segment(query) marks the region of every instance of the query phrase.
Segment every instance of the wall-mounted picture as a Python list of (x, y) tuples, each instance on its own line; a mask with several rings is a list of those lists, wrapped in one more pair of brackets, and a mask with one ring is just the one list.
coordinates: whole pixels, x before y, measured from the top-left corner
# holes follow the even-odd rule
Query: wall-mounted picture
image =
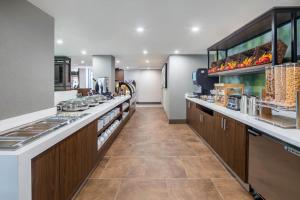
[(162, 82), (162, 86), (163, 88), (167, 88), (167, 63), (165, 63), (162, 69), (162, 80), (161, 78)]

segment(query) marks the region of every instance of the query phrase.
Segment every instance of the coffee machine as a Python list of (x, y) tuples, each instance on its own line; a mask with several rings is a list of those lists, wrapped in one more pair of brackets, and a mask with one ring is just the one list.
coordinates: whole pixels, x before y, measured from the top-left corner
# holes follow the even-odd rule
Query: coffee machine
[(203, 95), (208, 95), (210, 94), (210, 90), (214, 89), (214, 84), (219, 82), (217, 81), (219, 81), (218, 77), (209, 77), (208, 74), (208, 69), (199, 68), (194, 72), (192, 74), (192, 78), (194, 86), (194, 91), (193, 93), (198, 96)]

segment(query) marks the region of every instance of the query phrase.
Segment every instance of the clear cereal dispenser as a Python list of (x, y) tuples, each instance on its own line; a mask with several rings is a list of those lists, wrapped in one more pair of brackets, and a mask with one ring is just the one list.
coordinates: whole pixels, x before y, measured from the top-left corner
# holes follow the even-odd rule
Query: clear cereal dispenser
[(289, 63), (287, 64), (286, 65), (286, 90), (285, 105), (289, 107), (292, 107), (296, 105), (296, 94), (300, 89), (300, 64), (298, 63)]
[(283, 65), (276, 65), (275, 67), (274, 65), (275, 83), (275, 99), (276, 103), (283, 105), (285, 104), (286, 92), (286, 67)]

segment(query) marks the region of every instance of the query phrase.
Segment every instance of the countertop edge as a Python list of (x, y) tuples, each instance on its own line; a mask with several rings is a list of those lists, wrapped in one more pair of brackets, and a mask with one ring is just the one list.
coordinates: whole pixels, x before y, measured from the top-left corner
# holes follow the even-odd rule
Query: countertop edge
[(211, 103), (209, 103), (200, 99), (196, 98), (192, 98), (185, 96), (186, 99), (215, 111), (229, 117), (242, 123), (249, 126), (266, 133), (271, 136), (284, 142), (295, 146), (299, 148), (300, 148), (300, 130), (298, 129), (285, 129), (271, 125), (267, 123), (255, 119), (255, 117), (240, 113), (239, 111), (230, 110), (230, 109)]
[(83, 113), (88, 113), (90, 114), (70, 124), (55, 131), (50, 134), (46, 135), (35, 141), (19, 149), (14, 151), (6, 150), (0, 150), (0, 156), (9, 156), (7, 155), (16, 156), (25, 156), (30, 159), (36, 156), (55, 145), (64, 139), (73, 134), (77, 131), (98, 118), (110, 110), (126, 101), (131, 98), (128, 94), (127, 96), (118, 97), (112, 100), (111, 102), (105, 103), (82, 112)]

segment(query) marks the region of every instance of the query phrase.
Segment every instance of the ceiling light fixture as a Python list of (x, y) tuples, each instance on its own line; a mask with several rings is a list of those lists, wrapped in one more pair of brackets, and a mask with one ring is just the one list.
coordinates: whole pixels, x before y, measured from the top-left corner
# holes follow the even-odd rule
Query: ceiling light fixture
[(118, 60), (116, 60), (116, 63), (119, 64), (121, 62)]
[(136, 30), (138, 33), (143, 33), (144, 31), (144, 27), (137, 27)]
[(84, 64), (86, 62), (83, 60), (82, 59), (81, 64)]
[(87, 53), (87, 51), (85, 50), (81, 50), (81, 54), (84, 55), (88, 54)]
[(60, 45), (64, 43), (65, 42), (61, 39), (57, 39), (56, 43)]
[(191, 29), (192, 32), (195, 33), (199, 32), (200, 28), (197, 26), (193, 26)]
[(179, 54), (179, 50), (175, 50), (174, 53), (175, 54)]
[(148, 54), (148, 51), (147, 50), (143, 50), (143, 54), (146, 55)]
[(150, 63), (150, 61), (149, 60), (145, 60), (145, 63)]
[(126, 67), (126, 69), (129, 69), (129, 67)]

